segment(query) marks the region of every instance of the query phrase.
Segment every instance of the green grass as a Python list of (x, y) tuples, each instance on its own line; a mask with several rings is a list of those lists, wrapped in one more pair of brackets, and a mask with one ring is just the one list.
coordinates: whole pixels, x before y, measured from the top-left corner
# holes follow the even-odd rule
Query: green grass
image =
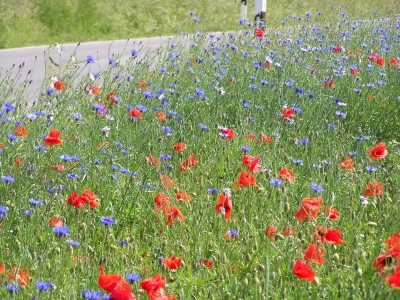
[[(107, 274), (139, 273), (142, 280), (153, 277), (157, 273), (167, 280), (165, 291), (182, 299), (397, 299), (400, 292), (384, 282), (400, 263), (395, 257), (387, 259), (384, 275), (378, 274), (371, 263), (388, 248), (383, 242), (399, 229), (400, 163), (398, 136), (400, 126), (399, 95), (400, 68), (389, 63), (390, 58), (398, 56), (397, 27), (399, 21), (394, 14), (386, 10), (357, 21), (322, 23), (313, 9), (311, 22), (290, 20), (284, 27), (269, 29), (265, 40), (255, 38), (252, 27), (243, 25), (221, 35), (221, 39), (209, 37), (202, 27), (205, 22), (193, 23), (185, 8), (183, 19), (189, 24), (178, 31), (200, 31), (202, 36), (190, 35), (181, 40), (179, 34), (170, 41), (176, 48), (144, 56), (142, 49), (139, 58), (132, 57), (126, 64), (105, 67), (97, 79), (77, 76), (80, 72), (84, 75), (86, 62), (73, 69), (68, 63), (57, 67), (48, 61), (48, 72), (38, 101), (32, 107), (24, 103), (24, 87), (9, 90), (10, 79), (19, 74), (0, 73), (1, 124), (0, 185), (0, 261), (5, 269), (0, 276), (0, 299), (25, 299), (82, 299), (81, 290), (104, 291), (98, 286), (99, 266), (104, 266)], [(301, 280), (293, 274), (294, 261), (303, 258), (308, 245), (313, 243), (316, 226), (339, 229), (347, 244), (319, 244), (325, 251), (323, 264), (308, 262), (319, 279), (312, 282)], [(235, 185), (242, 171), (248, 171), (242, 162), (244, 145), (251, 148), (247, 154), (259, 157), (262, 170), (254, 175), (258, 185), (239, 188)], [(172, 206), (177, 206), (186, 219), (167, 226), (167, 216), (156, 208), (154, 198), (161, 192), (168, 195)], [(323, 197), (321, 211), (309, 222), (301, 222), (294, 217), (305, 197)], [(99, 198), (99, 208), (75, 208), (65, 202), (72, 192), (82, 193), (89, 187)], [(8, 284), (20, 284), (11, 278), (12, 266), (27, 270), (31, 277), (26, 287), (11, 295), (4, 287)], [(233, 206), (231, 220), (226, 220), (215, 208), (224, 188), (231, 188)], [(281, 168), (290, 168), (296, 177), (294, 182), (275, 187), (270, 180), (278, 178)], [(49, 223), (51, 217), (60, 217), (70, 230), (69, 236), (57, 237)], [(382, 183), (382, 195), (367, 196), (368, 204), (360, 203), (369, 182)], [(52, 129), (59, 130), (64, 144), (45, 147), (43, 139)], [(381, 142), (385, 143), (389, 155), (379, 160), (371, 158), (367, 152)], [(182, 257), (183, 263), (176, 271), (167, 269), (158, 259), (174, 256)], [(65, 82), (67, 89), (47, 91), (52, 75)], [(194, 153), (197, 163), (185, 172), (180, 172), (181, 162)], [(11, 135), (21, 122), (29, 134), (13, 142)], [(335, 206), (341, 219), (334, 221), (324, 215), (325, 206)], [(382, 55), (386, 62), (383, 67), (367, 59), (372, 50)], [(178, 190), (185, 190), (193, 198), (188, 204), (174, 198)], [(296, 117), (290, 121), (280, 116), (285, 107), (296, 108)], [(234, 130), (236, 138), (228, 139), (221, 137), (218, 125)], [(35, 285), (40, 279), (54, 284), (49, 291), (39, 292)], [(135, 107), (142, 107), (143, 118), (131, 121), (129, 112)], [(140, 299), (149, 299), (136, 281), (132, 286), (133, 293)], [(161, 182), (161, 174), (171, 177), (178, 184), (167, 189)], [(339, 165), (351, 153), (355, 169), (349, 170)], [(265, 234), (269, 224), (278, 228), (274, 243)], [(99, 221), (103, 215), (115, 218), (115, 225), (105, 226)], [(158, 166), (151, 166), (147, 161), (150, 155), (163, 158)], [(325, 88), (322, 83), (328, 76), (333, 78), (336, 87)], [(172, 147), (179, 142), (186, 143), (187, 150), (178, 153)], [(101, 95), (89, 94), (89, 85), (100, 86)], [(107, 97), (112, 90), (120, 102), (112, 105)], [(332, 48), (340, 43), (347, 51), (334, 54)], [(273, 138), (271, 143), (261, 143), (261, 132)], [(236, 239), (226, 240), (227, 231), (238, 231)], [(158, 110), (169, 117), (162, 123), (155, 115)], [(272, 69), (262, 64), (268, 55), (273, 60)], [(322, 193), (310, 189), (311, 182), (323, 187)], [(294, 236), (285, 236), (286, 226), (294, 227)], [(80, 247), (73, 247), (67, 243), (68, 238), (80, 242)], [(332, 20), (339, 17), (336, 9), (325, 17)], [(203, 266), (204, 258), (214, 263), (210, 270)], [(6, 102), (14, 104), (15, 111), (6, 112)], [(34, 206), (29, 198), (41, 199), (43, 204)], [(350, 75), (351, 66), (356, 66), (360, 74)], [(99, 103), (106, 108), (106, 113), (97, 113)], [(10, 183), (4, 181), (11, 173), (16, 181)], [(209, 130), (201, 130), (200, 123), (209, 126)], [(217, 194), (209, 193), (210, 188), (219, 189)], [(302, 165), (293, 163), (293, 159), (302, 160)], [(219, 94), (215, 88), (223, 88), (224, 94)], [(146, 82), (147, 87), (141, 88), (141, 79)], [(171, 134), (164, 132), (166, 126), (171, 128)], [(53, 170), (62, 164), (65, 170)], [(126, 241), (128, 245), (122, 246), (117, 241)], [(75, 174), (79, 177), (73, 180), (69, 174)], [(154, 61), (156, 69), (149, 72)], [(347, 115), (339, 118), (338, 111)]]
[[(0, 48), (11, 48), (38, 45), (48, 45), (56, 43), (73, 43), (89, 41), (110, 40), (167, 35), (173, 35), (183, 29), (193, 33), (194, 29), (191, 18), (188, 18), (189, 11), (194, 11), (201, 21), (202, 30), (215, 31), (233, 30), (240, 16), (240, 1), (225, 0), (221, 1), (202, 0), (198, 1), (152, 1), (148, 4), (141, 1), (71, 0), (67, 1), (37, 0), (0, 1)], [(355, 18), (368, 18), (373, 10), (399, 12), (399, 4), (394, 0), (349, 1), (310, 1), (285, 0), (281, 1), (268, 1), (267, 6), (266, 23), (268, 27), (280, 26), (286, 17), (290, 18), (293, 14), (305, 18), (305, 12), (315, 12), (320, 11), (325, 14), (320, 20), (327, 21), (332, 21), (330, 16), (334, 15), (336, 21), (339, 15), (330, 12), (338, 12), (338, 5), (343, 5), (349, 15)], [(248, 17), (251, 22), (254, 17), (254, 1), (248, 1)]]

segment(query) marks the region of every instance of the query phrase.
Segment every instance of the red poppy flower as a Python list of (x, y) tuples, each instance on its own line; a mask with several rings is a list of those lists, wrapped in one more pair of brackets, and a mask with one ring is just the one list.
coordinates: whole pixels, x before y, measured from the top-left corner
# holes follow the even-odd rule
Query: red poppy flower
[(250, 172), (255, 173), (259, 172), (261, 170), (261, 166), (258, 162), (260, 161), (260, 158), (258, 157), (248, 155), (244, 155), (242, 159), (243, 164), (248, 168)]
[(147, 86), (146, 82), (143, 80), (141, 80), (140, 85), (141, 89), (145, 89)]
[(350, 156), (346, 156), (348, 157), (344, 158), (340, 165), (342, 167), (340, 168), (345, 168), (349, 170), (353, 170), (354, 168), (354, 163), (351, 157)]
[(22, 164), (23, 163), (23, 159), (20, 157), (18, 157), (14, 162), (14, 164), (15, 168), (19, 168)]
[(61, 172), (67, 168), (63, 165), (58, 165), (56, 166), (52, 166), (50, 167), (53, 171), (54, 170), (58, 172)]
[(166, 217), (167, 215), (167, 220), (166, 225), (172, 225), (175, 220), (177, 220), (180, 222), (181, 222), (187, 218), (180, 212), (180, 211), (177, 207), (173, 206), (167, 206), (163, 208), (163, 213)]
[(381, 182), (373, 183), (375, 182), (368, 182), (368, 186), (367, 189), (364, 190), (364, 196), (368, 196), (383, 195), (383, 190), (382, 192), (383, 187), (383, 183)]
[(5, 274), (5, 270), (6, 271), (4, 267), (3, 268), (3, 264), (4, 263), (0, 262), (0, 274)]
[(215, 207), (215, 210), (219, 213), (223, 214), (225, 219), (228, 220), (232, 219), (231, 218), (231, 213), (233, 205), (230, 197), (224, 194), (221, 194), (218, 199), (218, 203)]
[(372, 261), (372, 267), (376, 269), (376, 272), (382, 275), (384, 274), (386, 266), (387, 267), (396, 266), (399, 264), (400, 250), (398, 247), (396, 248), (390, 248), (383, 253), (379, 255), (376, 259)]
[(269, 137), (263, 133), (261, 135), (261, 141), (264, 143), (268, 143), (272, 142), (272, 138), (270, 137)]
[(14, 135), (15, 134), (17, 136), (27, 136), (27, 132), (25, 127), (21, 125), (22, 126), (17, 126), (15, 129)]
[(142, 117), (142, 112), (136, 108), (134, 108), (134, 109), (130, 111), (130, 115), (134, 118), (137, 119), (141, 119)]
[(77, 208), (81, 208), (84, 207), (85, 203), (84, 199), (79, 195), (75, 192), (73, 191), (67, 199), (66, 202), (68, 205), (72, 205)]
[(332, 88), (330, 87), (334, 88), (335, 86), (335, 85), (332, 79), (330, 79), (326, 81), (325, 80), (323, 84), (324, 88), (329, 88), (327, 87)]
[(398, 62), (396, 58), (391, 58), (390, 60), (390, 64), (394, 66), (397, 66), (398, 64)]
[(293, 268), (293, 272), (298, 278), (303, 279), (307, 281), (311, 281), (314, 280), (315, 276), (315, 274), (310, 266), (302, 261), (303, 260), (298, 259), (295, 264)]
[(180, 265), (182, 259), (179, 257), (172, 256), (171, 258), (163, 258), (162, 263), (163, 264), (170, 269), (177, 269), (181, 266)]
[(274, 226), (270, 225), (268, 225), (266, 229), (266, 235), (270, 240), (270, 241), (274, 242), (275, 240), (275, 234), (277, 230), (278, 229)]
[(282, 118), (285, 119), (291, 118), (292, 119), (296, 117), (294, 113), (294, 109), (292, 107), (290, 108), (285, 108), (282, 113)]
[(177, 184), (177, 183), (172, 180), (169, 176), (165, 175), (161, 175), (161, 181), (166, 189), (167, 189), (171, 188)]
[(329, 244), (339, 244), (346, 243), (346, 241), (342, 240), (341, 239), (341, 233), (339, 230), (335, 229), (327, 229), (324, 235), (323, 236), (323, 241), (328, 243)]
[(89, 93), (96, 95), (100, 95), (101, 93), (101, 89), (99, 87), (92, 85), (88, 88)]
[(112, 90), (107, 96), (106, 98), (108, 102), (112, 105), (116, 103), (117, 103), (117, 102), (115, 98), (115, 94)]
[(286, 227), (284, 232), (280, 231), (286, 236), (294, 236), (295, 228), (292, 226), (286, 226)]
[(332, 51), (334, 52), (332, 53), (338, 53), (343, 52), (345, 51), (343, 47), (340, 45), (336, 45), (338, 46), (334, 47)]
[(279, 178), (285, 180), (287, 182), (293, 183), (295, 180), (295, 176), (292, 170), (291, 170), (287, 168), (282, 168), (280, 172), (279, 173)]
[(98, 278), (98, 283), (101, 288), (110, 293), (112, 292), (120, 281), (123, 281), (123, 279), (120, 275), (116, 274), (100, 274)]
[(316, 245), (312, 244), (309, 244), (307, 249), (305, 252), (304, 250), (302, 251), (304, 254), (304, 260), (317, 263), (317, 264), (321, 264), (324, 262), (324, 258), (322, 257), (324, 253), (324, 249), (321, 248)]
[(178, 191), (175, 197), (176, 197), (177, 200), (181, 200), (185, 202), (190, 202), (192, 199), (188, 193), (184, 191), (180, 190), (178, 190)]
[(152, 300), (174, 300), (176, 299), (174, 295), (168, 295), (168, 297), (165, 293), (164, 287), (166, 282), (166, 280), (162, 278), (159, 274), (156, 274), (153, 278), (147, 279), (141, 282), (140, 283), (140, 287), (145, 290), (147, 294), (150, 298)]
[(388, 153), (387, 148), (386, 150), (386, 146), (384, 143), (380, 142), (378, 145), (373, 148), (369, 150), (368, 151), (369, 156), (374, 159), (382, 159), (386, 157)]
[(56, 227), (57, 226), (62, 226), (64, 224), (61, 218), (57, 217), (51, 217), (49, 220), (49, 225)]
[(305, 221), (304, 220), (308, 221), (312, 221), (312, 220), (317, 218), (317, 214), (321, 208), (323, 200), (320, 196), (319, 198), (304, 198), (302, 201), (302, 205), (301, 207), (295, 215), (296, 218), (301, 222)]
[(159, 111), (154, 115), (158, 118), (159, 118), (160, 121), (166, 121), (167, 119), (165, 113), (161, 111)]
[(350, 71), (351, 75), (355, 75), (359, 74), (359, 70), (355, 68), (356, 69), (351, 69)]
[(59, 80), (58, 80), (53, 84), (55, 85), (53, 85), (55, 89), (60, 90), (62, 90), (66, 88), (66, 84), (63, 82)]
[(8, 279), (12, 280), (16, 280), (23, 286), (27, 286), (29, 281), (31, 277), (27, 272), (26, 268), (22, 269), (20, 269), (16, 266), (12, 266), (12, 273), (11, 271), (8, 275)]
[(44, 144), (47, 146), (53, 146), (59, 144), (63, 144), (63, 142), (60, 138), (59, 140), (60, 135), (60, 131), (56, 130), (50, 130), (50, 132), (48, 136), (44, 138)]
[(335, 207), (331, 206), (326, 206), (325, 209), (325, 216), (329, 217), (332, 220), (339, 220), (340, 218), (339, 213)]
[(195, 160), (195, 155), (193, 154), (186, 159), (180, 163), (180, 172), (185, 172), (199, 162)]
[(84, 202), (90, 206), (90, 208), (95, 208), (99, 206), (99, 204), (96, 200), (98, 199), (98, 196), (92, 192), (89, 188), (86, 188), (85, 192), (83, 192), (80, 196)]
[(236, 137), (235, 133), (232, 129), (226, 128), (221, 128), (220, 131), (220, 135), (223, 137), (228, 139), (232, 139)]
[(147, 159), (148, 163), (152, 165), (152, 166), (156, 166), (161, 162), (160, 158), (153, 156), (148, 156)]
[(400, 233), (395, 233), (385, 241), (385, 243), (388, 247), (389, 248), (395, 248), (399, 247), (400, 249)]
[(109, 299), (118, 300), (136, 300), (136, 298), (134, 294), (133, 295), (131, 287), (126, 281), (122, 280), (118, 282), (114, 289), (109, 296)]
[(263, 33), (262, 29), (258, 28), (255, 30), (255, 35), (260, 38), (264, 38), (264, 31)]
[(395, 272), (394, 273), (390, 275), (388, 282), (389, 286), (395, 288), (400, 288), (400, 266), (398, 266), (395, 270)]
[(243, 170), (239, 178), (239, 182), (235, 182), (236, 186), (240, 188), (241, 188), (244, 186), (257, 186), (255, 177), (251, 175), (244, 171)]
[(181, 142), (179, 142), (179, 143), (173, 146), (174, 150), (178, 152), (181, 152), (186, 150), (186, 144), (185, 144)]
[(205, 259), (203, 261), (204, 266), (209, 269), (211, 269), (213, 266), (213, 262), (211, 260)]
[(154, 197), (154, 200), (156, 205), (157, 211), (163, 207), (168, 206), (170, 202), (170, 198), (165, 194), (161, 191), (160, 190), (159, 194)]

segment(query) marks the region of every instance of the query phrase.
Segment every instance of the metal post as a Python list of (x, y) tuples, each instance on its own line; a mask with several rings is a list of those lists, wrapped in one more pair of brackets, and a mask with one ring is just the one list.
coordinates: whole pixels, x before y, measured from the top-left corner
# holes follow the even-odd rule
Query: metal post
[(246, 20), (247, 18), (247, 0), (242, 0), (241, 3), (241, 13), (240, 18)]
[(265, 22), (266, 8), (267, 4), (267, 0), (255, 0), (255, 21), (261, 21)]

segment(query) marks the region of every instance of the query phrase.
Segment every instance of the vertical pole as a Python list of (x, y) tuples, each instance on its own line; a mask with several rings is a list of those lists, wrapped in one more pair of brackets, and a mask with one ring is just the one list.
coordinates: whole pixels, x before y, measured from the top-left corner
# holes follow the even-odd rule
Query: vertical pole
[[(255, 21), (262, 21), (265, 23), (266, 8), (267, 4), (267, 0), (255, 0)], [(257, 27), (257, 24), (256, 25)]]
[(241, 3), (241, 12), (240, 19), (242, 19), (246, 20), (247, 18), (247, 0), (242, 0)]

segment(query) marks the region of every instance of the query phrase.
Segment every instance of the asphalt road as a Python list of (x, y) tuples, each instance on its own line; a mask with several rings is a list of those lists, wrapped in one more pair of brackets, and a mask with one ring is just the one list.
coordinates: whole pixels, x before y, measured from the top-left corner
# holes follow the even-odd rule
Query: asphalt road
[[(66, 44), (55, 47), (43, 46), (23, 48), (0, 50), (0, 83), (6, 81), (12, 84), (16, 82), (14, 90), (24, 82), (30, 82), (24, 93), (24, 97), (26, 101), (31, 103), (37, 99), (41, 90), (42, 84), (45, 78), (45, 52), (48, 51), (48, 53), (55, 63), (60, 64), (69, 60), (75, 51), (75, 57), (77, 61), (85, 61), (87, 56), (90, 55), (95, 59), (95, 64), (79, 64), (85, 66), (85, 74), (97, 72), (108, 64), (108, 59), (120, 55), (120, 63), (123, 63), (132, 56), (131, 49), (139, 50), (139, 58), (147, 53), (155, 50), (167, 44), (171, 37), (157, 37), (155, 38), (148, 38), (98, 42), (88, 42), (77, 44)], [(42, 88), (42, 93), (45, 89), (46, 88)]]

